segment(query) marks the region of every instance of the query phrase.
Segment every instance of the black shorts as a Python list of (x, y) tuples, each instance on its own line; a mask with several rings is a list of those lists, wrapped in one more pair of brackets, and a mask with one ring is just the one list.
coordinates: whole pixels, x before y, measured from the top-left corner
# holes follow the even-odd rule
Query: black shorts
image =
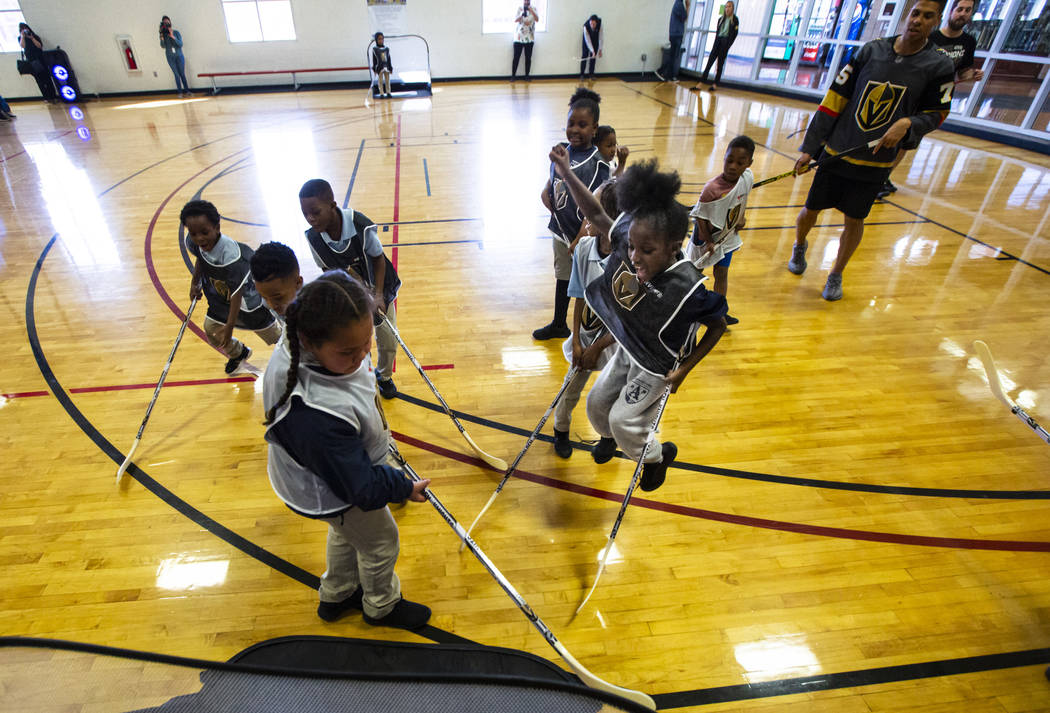
[(883, 184), (879, 182), (860, 181), (826, 170), (817, 169), (804, 206), (809, 210), (816, 211), (835, 208), (850, 218), (862, 220), (867, 217)]

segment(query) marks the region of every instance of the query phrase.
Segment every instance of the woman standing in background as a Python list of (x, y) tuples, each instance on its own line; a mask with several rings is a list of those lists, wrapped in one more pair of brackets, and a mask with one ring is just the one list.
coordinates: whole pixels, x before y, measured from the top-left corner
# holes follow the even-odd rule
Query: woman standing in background
[(183, 41), (180, 33), (172, 28), (172, 24), (169, 16), (163, 16), (159, 27), (160, 45), (164, 49), (167, 61), (175, 77), (178, 92), (180, 97), (185, 93), (191, 93), (188, 84), (185, 73), (185, 58), (182, 50)]
[(535, 27), (538, 22), (538, 13), (531, 5), (529, 0), (523, 0), (523, 5), (517, 12), (515, 22), (516, 22), (511, 80), (515, 79), (520, 58), (523, 50), (525, 55), (525, 65), (524, 78), (529, 82), (530, 76)]
[(590, 78), (594, 77), (596, 59), (601, 57), (603, 52), (603, 31), (601, 18), (593, 13), (588, 20), (584, 23), (582, 41), (580, 71), (580, 80), (584, 81), (585, 75)]

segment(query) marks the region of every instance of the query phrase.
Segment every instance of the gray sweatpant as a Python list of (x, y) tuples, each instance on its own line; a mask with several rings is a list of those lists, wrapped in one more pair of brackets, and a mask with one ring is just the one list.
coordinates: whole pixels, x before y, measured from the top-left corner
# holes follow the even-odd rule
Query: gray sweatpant
[(322, 575), (319, 593), (322, 602), (338, 602), (349, 597), (360, 585), (363, 590), (363, 609), (370, 617), (380, 618), (388, 614), (401, 598), (400, 582), (394, 568), (399, 552), (399, 535), (397, 526), (387, 506), (377, 510), (365, 511), (354, 508), (334, 517), (323, 519), (329, 525), (326, 556), (327, 571)]
[[(653, 375), (636, 366), (621, 346), (617, 345), (610, 361), (606, 364), (588, 395), (587, 402), (587, 415), (593, 427), (601, 436), (614, 438), (619, 448), (631, 459), (638, 459), (646, 442), (652, 422), (666, 387), (663, 377)], [(662, 459), (661, 445), (655, 436), (645, 458), (646, 463), (657, 462)]]

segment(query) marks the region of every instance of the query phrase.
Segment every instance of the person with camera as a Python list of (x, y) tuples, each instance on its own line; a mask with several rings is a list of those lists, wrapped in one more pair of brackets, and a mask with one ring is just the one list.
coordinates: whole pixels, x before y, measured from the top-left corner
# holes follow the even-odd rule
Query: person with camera
[(172, 29), (172, 22), (168, 16), (163, 16), (159, 27), (160, 45), (165, 51), (167, 61), (174, 75), (179, 96), (192, 93), (189, 88), (185, 73), (185, 58), (182, 50), (183, 42), (180, 32)]
[[(24, 22), (19, 24), (19, 44), (22, 49), (23, 58), (28, 65), (29, 73), (31, 73), (36, 81), (42, 96), (46, 101), (51, 102), (57, 99), (56, 91), (43, 55), (42, 39)], [(23, 68), (20, 64), (19, 71), (24, 74)]]
[(538, 13), (531, 5), (529, 0), (523, 0), (523, 6), (518, 9), (515, 21), (516, 22), (511, 81), (515, 79), (519, 62), (523, 51), (525, 56), (524, 76), (526, 81), (530, 81), (530, 75), (535, 31), (535, 27), (538, 22)]

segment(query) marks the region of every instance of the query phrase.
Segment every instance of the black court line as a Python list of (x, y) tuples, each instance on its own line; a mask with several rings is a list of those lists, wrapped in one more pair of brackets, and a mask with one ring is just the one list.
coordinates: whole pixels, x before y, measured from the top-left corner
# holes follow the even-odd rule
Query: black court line
[(358, 148), (357, 154), (354, 166), (342, 206), (345, 210), (349, 205), (350, 197), (355, 184), (365, 144), (365, 139), (362, 138)]
[[(977, 490), (930, 488), (846, 482), (769, 474), (675, 461), (673, 467), (688, 471), (735, 478), (790, 485), (838, 490), (914, 496), (977, 499), (1041, 500), (1050, 500), (1050, 491), (1036, 490)], [(532, 431), (453, 409), (456, 418), (496, 430), (525, 437), (530, 436)], [(399, 392), (396, 398), (432, 411), (444, 413), (442, 406)], [(571, 441), (574, 448), (589, 453), (593, 444), (580, 441)], [(537, 435), (537, 440), (553, 443), (553, 437), (542, 433)], [(621, 452), (617, 451), (617, 457), (627, 459)]]
[[(1019, 651), (884, 667), (750, 684), (744, 684), (662, 694), (652, 696), (660, 710), (763, 698), (916, 680), (1046, 664), (1050, 662), (1050, 647)], [(960, 707), (967, 707), (964, 701)]]
[[(924, 219), (918, 220), (896, 221), (865, 221), (864, 226), (894, 225), (915, 224), (925, 224), (934, 222)], [(769, 226), (747, 226), (741, 229), (746, 231), (797, 228), (794, 223), (789, 225)], [(813, 228), (840, 228), (845, 227), (844, 224), (830, 223), (823, 223), (821, 224), (815, 224)]]
[(1031, 263), (996, 246), (994, 246), (975, 237), (934, 220), (930, 219), (895, 202), (882, 199), (885, 203), (892, 205), (910, 214), (924, 218), (928, 222), (959, 236), (995, 251), (1000, 255), (1005, 256), (1007, 260), (1012, 260), (1032, 268), (1046, 275), (1050, 275), (1050, 270)]

